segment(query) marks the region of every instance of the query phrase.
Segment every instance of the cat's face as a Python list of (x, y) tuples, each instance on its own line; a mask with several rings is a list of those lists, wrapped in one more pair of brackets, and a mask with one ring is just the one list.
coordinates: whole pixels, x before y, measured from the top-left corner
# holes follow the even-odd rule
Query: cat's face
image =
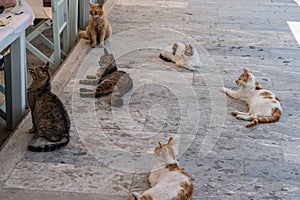
[(175, 160), (176, 159), (175, 155), (174, 146), (174, 140), (171, 136), (167, 144), (161, 144), (159, 141), (158, 144), (154, 150), (154, 154), (157, 159), (162, 162), (167, 162), (171, 160)]
[(101, 4), (96, 3), (98, 4), (91, 4), (90, 2), (89, 7), (90, 7), (89, 11), (90, 15), (94, 18), (101, 18), (103, 15), (103, 5)]
[(115, 64), (115, 59), (113, 55), (114, 54), (109, 53), (105, 47), (104, 50), (104, 55), (101, 56), (100, 59), (99, 63), (100, 67), (106, 68), (110, 66), (111, 64)]
[(240, 75), (238, 79), (235, 81), (238, 86), (253, 86), (253, 83), (255, 86), (255, 79), (253, 75), (246, 69), (244, 69), (244, 73)]
[(38, 81), (44, 80), (48, 79), (49, 73), (49, 65), (45, 65), (47, 66), (37, 67), (31, 67), (28, 69), (28, 73), (29, 73), (33, 80)]
[(188, 57), (193, 56), (193, 47), (189, 44), (185, 44), (185, 52), (184, 52), (186, 56), (190, 56)]

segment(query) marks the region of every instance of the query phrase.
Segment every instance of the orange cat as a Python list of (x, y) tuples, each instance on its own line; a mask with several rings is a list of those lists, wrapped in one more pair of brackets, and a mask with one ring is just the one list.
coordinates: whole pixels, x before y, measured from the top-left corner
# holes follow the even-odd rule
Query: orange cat
[(167, 144), (162, 144), (158, 142), (159, 145), (154, 149), (154, 154), (158, 161), (158, 163), (154, 165), (149, 177), (151, 188), (147, 190), (141, 194), (135, 193), (131, 194), (128, 200), (191, 200), (193, 195), (194, 189), (193, 184), (191, 178), (185, 171), (180, 168), (175, 156), (174, 147), (174, 141), (171, 136)]
[(100, 48), (104, 47), (104, 41), (108, 40), (109, 38), (112, 34), (112, 28), (108, 18), (103, 8), (103, 4), (97, 4), (99, 3), (93, 4), (89, 3), (90, 9), (89, 11), (90, 15), (88, 26), (87, 26), (85, 31), (83, 31), (79, 32), (79, 37), (91, 40), (91, 44), (94, 49), (97, 45), (97, 41), (100, 41)]

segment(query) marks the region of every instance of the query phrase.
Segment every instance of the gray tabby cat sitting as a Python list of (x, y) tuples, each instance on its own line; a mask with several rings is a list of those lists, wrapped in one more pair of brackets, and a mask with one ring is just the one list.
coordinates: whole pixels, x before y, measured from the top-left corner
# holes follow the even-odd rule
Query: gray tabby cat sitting
[(131, 78), (127, 72), (121, 71), (117, 69), (116, 61), (113, 54), (109, 53), (105, 47), (104, 50), (104, 55), (101, 56), (99, 63), (100, 67), (97, 71), (96, 76), (87, 76), (87, 79), (78, 81), (81, 84), (98, 85), (93, 89), (84, 88), (80, 88), (80, 97), (93, 97), (97, 98), (106, 95), (108, 95), (107, 99), (107, 103), (115, 107), (120, 107), (123, 105), (123, 101), (122, 96), (126, 93), (131, 90), (133, 86), (133, 82)]
[(31, 111), (32, 121), (33, 127), (28, 131), (34, 134), (29, 142), (28, 147), (29, 151), (40, 152), (53, 151), (58, 149), (68, 144), (69, 140), (70, 122), (69, 115), (62, 102), (56, 95), (51, 92), (51, 85), (50, 80), (49, 65), (47, 64), (42, 67), (34, 67), (28, 69), (28, 71), (33, 80), (32, 81), (28, 88), (28, 103)]

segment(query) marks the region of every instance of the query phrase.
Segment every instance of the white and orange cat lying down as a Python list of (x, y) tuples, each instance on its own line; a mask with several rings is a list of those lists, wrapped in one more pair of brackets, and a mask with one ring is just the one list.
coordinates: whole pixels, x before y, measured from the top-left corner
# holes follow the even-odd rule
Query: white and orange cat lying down
[(257, 125), (259, 123), (271, 123), (276, 122), (281, 118), (282, 108), (279, 99), (271, 92), (262, 88), (255, 78), (254, 75), (249, 72), (248, 69), (244, 69), (244, 73), (239, 76), (239, 78), (235, 81), (237, 85), (241, 87), (238, 91), (233, 91), (224, 87), (220, 90), (232, 98), (238, 99), (244, 101), (248, 104), (249, 110), (248, 112), (243, 112), (235, 111), (231, 113), (238, 119), (246, 120), (251, 122), (246, 125), (247, 128)]
[(180, 168), (175, 156), (174, 147), (174, 141), (171, 136), (167, 144), (162, 144), (158, 141), (158, 146), (154, 150), (154, 154), (158, 161), (154, 166), (150, 173), (149, 180), (151, 188), (147, 190), (141, 194), (135, 193), (131, 194), (128, 200), (191, 200), (193, 195), (194, 189), (191, 177), (183, 170)]

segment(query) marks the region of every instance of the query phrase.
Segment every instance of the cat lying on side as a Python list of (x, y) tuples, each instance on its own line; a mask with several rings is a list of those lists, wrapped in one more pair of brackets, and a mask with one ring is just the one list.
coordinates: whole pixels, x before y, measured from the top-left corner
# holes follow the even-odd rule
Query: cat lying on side
[[(87, 76), (88, 80), (80, 80), (79, 83), (82, 84), (88, 84), (92, 85), (98, 83), (95, 89), (80, 88), (80, 97), (93, 97), (97, 98), (104, 95), (108, 95), (107, 102), (113, 106), (118, 107), (123, 106), (123, 101), (122, 96), (133, 88), (133, 83), (131, 78), (128, 73), (122, 71), (118, 71), (115, 59), (113, 54), (109, 53), (105, 47), (104, 50), (104, 55), (101, 56), (99, 63), (100, 67), (97, 72), (95, 77), (91, 76)], [(91, 79), (96, 78), (98, 79)]]
[(191, 177), (187, 174), (184, 170), (180, 169), (178, 162), (176, 160), (174, 149), (174, 141), (171, 136), (167, 144), (162, 144), (158, 141), (158, 146), (154, 150), (154, 155), (157, 159), (158, 163), (154, 165), (149, 177), (151, 188), (147, 190), (141, 194), (135, 193), (131, 194), (128, 200), (191, 200), (193, 195), (194, 189)]
[(238, 119), (246, 120), (251, 122), (246, 125), (247, 128), (257, 125), (259, 123), (271, 123), (276, 122), (280, 119), (282, 111), (282, 107), (281, 107), (279, 99), (271, 92), (267, 90), (261, 88), (260, 84), (256, 80), (253, 74), (252, 74), (246, 69), (244, 69), (244, 73), (240, 75), (238, 79), (235, 81), (237, 85), (241, 87), (238, 91), (233, 91), (229, 89), (225, 88), (221, 89), (224, 93), (233, 98), (245, 101), (249, 107), (249, 112), (243, 112), (235, 111), (231, 113)]
[(92, 49), (93, 47), (94, 49), (97, 45), (97, 41), (100, 41), (100, 47), (104, 47), (104, 41), (107, 41), (112, 34), (112, 27), (103, 7), (103, 4), (97, 4), (99, 3), (93, 4), (89, 3), (90, 9), (89, 11), (90, 15), (88, 26), (87, 26), (85, 31), (80, 31), (79, 33), (79, 37), (82, 38), (91, 40)]
[(49, 66), (48, 64), (42, 67), (32, 67), (28, 69), (28, 71), (33, 80), (32, 81), (28, 88), (28, 103), (31, 111), (32, 121), (33, 127), (28, 131), (34, 134), (30, 142), (29, 141), (28, 149), (32, 151), (39, 152), (52, 151), (60, 148), (68, 144), (69, 140), (70, 122), (69, 115), (60, 99), (56, 95), (51, 92), (51, 86), (50, 79)]
[(197, 50), (191, 45), (190, 44), (178, 42), (173, 45), (167, 46), (160, 54), (160, 58), (168, 62), (172, 62), (176, 64), (176, 66), (185, 68), (190, 70), (194, 72), (195, 68), (198, 68), (203, 65), (200, 61)]

